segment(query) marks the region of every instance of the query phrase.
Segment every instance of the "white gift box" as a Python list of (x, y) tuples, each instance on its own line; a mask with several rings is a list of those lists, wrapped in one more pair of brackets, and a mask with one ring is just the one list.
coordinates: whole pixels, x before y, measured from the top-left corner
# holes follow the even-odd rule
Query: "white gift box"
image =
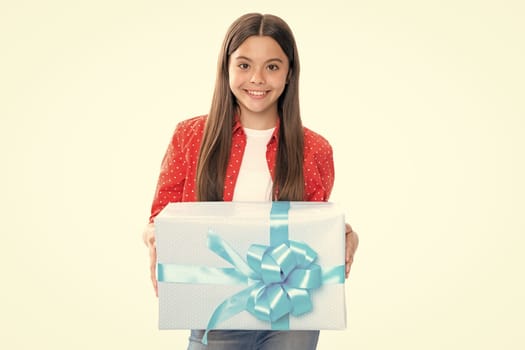
[(344, 286), (345, 220), (342, 210), (335, 203), (319, 202), (186, 202), (168, 204), (155, 219), (159, 304), (159, 329), (290, 329), (301, 330), (346, 328), (346, 310)]

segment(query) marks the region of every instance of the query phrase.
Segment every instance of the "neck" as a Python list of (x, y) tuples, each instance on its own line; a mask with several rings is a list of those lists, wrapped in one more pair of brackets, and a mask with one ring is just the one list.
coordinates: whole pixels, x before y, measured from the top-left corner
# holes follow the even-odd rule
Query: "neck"
[(246, 128), (258, 130), (263, 130), (270, 129), (276, 126), (277, 120), (278, 120), (278, 116), (276, 112), (272, 113), (248, 113), (240, 113), (240, 121), (242, 126)]

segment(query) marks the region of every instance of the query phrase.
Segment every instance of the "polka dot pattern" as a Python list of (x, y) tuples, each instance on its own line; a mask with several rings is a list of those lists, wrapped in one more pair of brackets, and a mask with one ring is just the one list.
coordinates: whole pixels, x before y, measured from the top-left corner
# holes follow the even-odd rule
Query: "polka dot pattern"
[[(162, 162), (151, 211), (150, 222), (169, 202), (187, 202), (196, 201), (196, 171), (198, 155), (207, 116), (198, 116), (181, 122), (177, 125)], [(308, 128), (304, 128), (304, 163), (305, 201), (328, 201), (334, 182), (334, 168), (332, 147), (326, 139)], [(239, 121), (237, 121), (232, 130), (232, 144), (229, 163), (226, 173), (224, 188), (224, 200), (231, 202), (246, 144), (246, 136)], [(266, 159), (273, 179), (278, 143), (278, 136), (279, 127), (277, 126), (267, 146)]]
[(332, 190), (335, 178), (334, 179), (335, 172), (333, 160), (333, 151), (331, 146), (325, 138), (309, 129), (304, 127), (304, 162), (305, 196), (305, 200), (310, 201), (328, 201)]

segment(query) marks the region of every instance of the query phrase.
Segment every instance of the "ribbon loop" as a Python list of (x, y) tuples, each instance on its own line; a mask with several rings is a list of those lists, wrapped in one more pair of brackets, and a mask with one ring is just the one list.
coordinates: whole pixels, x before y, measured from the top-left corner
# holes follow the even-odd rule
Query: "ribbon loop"
[[(270, 322), (275, 322), (287, 314), (299, 315), (312, 311), (312, 304), (310, 294), (310, 290), (318, 288), (322, 285), (322, 275), (320, 266), (313, 263), (318, 255), (305, 243), (293, 241), (288, 241), (275, 247), (256, 244), (252, 245), (248, 251), (246, 257), (247, 265), (253, 270), (249, 273), (253, 284), (246, 303), (246, 310), (259, 319)], [(220, 241), (221, 248), (230, 246), (219, 237), (213, 239)], [(228, 261), (233, 260), (229, 257), (233, 255), (228, 253)], [(242, 263), (237, 266), (244, 266)]]

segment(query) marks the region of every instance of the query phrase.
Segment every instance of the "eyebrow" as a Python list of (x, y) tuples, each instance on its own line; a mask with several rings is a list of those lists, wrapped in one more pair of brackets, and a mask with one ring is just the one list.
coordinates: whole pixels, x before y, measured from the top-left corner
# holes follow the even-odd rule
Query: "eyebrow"
[[(265, 63), (267, 63), (275, 61), (282, 63), (283, 63), (283, 60), (279, 58), (272, 58), (265, 61)], [(245, 56), (239, 56), (234, 58), (237, 60), (246, 60), (251, 62), (254, 61)]]

